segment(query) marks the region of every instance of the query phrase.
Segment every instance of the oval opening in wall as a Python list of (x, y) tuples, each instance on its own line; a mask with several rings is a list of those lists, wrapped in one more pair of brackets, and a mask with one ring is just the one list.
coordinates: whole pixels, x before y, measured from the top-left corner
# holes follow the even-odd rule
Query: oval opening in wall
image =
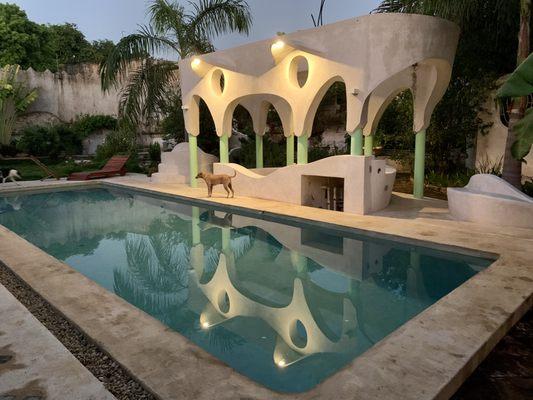
[(309, 64), (306, 58), (302, 56), (296, 56), (292, 61), (290, 67), (290, 79), (293, 84), (301, 88), (304, 87), (307, 82), (309, 75)]
[(226, 85), (224, 73), (220, 70), (217, 70), (213, 72), (212, 79), (212, 86), (215, 93), (219, 94), (219, 95), (223, 93)]

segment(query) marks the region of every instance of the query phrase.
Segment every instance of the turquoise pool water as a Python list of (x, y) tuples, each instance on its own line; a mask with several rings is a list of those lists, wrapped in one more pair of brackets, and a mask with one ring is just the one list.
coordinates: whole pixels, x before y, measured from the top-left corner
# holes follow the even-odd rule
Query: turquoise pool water
[(248, 216), (128, 191), (99, 189), (52, 192), (0, 197), (0, 223), (48, 253), (63, 261), (107, 289), (166, 324), (244, 375), (274, 390), (285, 392), (300, 392), (308, 390), (338, 370), (403, 324), (490, 264), (492, 260), (455, 254), (316, 226)]

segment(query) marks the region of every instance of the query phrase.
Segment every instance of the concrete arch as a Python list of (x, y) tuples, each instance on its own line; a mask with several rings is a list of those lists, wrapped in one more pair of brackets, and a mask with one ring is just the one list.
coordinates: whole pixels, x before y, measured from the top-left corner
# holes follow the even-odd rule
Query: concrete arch
[[(335, 83), (342, 82), (346, 86), (345, 80), (341, 76), (336, 76), (327, 80), (317, 92), (307, 110), (304, 122), (304, 132), (308, 132), (310, 136), (312, 131), (312, 130), (315, 117), (319, 107), (327, 92)], [(348, 99), (348, 93), (346, 93), (347, 101)]]
[(270, 105), (272, 105), (278, 114), (282, 123), (285, 136), (289, 136), (293, 133), (292, 122), (292, 107), (286, 100), (278, 96), (270, 94), (253, 94), (240, 97), (231, 102), (225, 110), (223, 122), (223, 132), (231, 132), (231, 126), (234, 112), (237, 105), (243, 106), (251, 115), (255, 134), (261, 136), (265, 135), (266, 125)]

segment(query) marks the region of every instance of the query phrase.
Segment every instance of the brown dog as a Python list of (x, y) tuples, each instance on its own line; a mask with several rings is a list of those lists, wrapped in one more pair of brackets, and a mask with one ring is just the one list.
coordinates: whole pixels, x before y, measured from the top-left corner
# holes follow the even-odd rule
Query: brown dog
[(208, 190), (208, 197), (212, 197), (212, 190), (214, 186), (222, 184), (227, 193), (227, 197), (229, 198), (230, 192), (231, 190), (232, 198), (234, 197), (234, 193), (231, 180), (237, 175), (236, 170), (234, 174), (235, 175), (231, 176), (224, 174), (216, 175), (208, 173), (200, 172), (196, 177), (196, 179), (203, 179), (206, 183)]

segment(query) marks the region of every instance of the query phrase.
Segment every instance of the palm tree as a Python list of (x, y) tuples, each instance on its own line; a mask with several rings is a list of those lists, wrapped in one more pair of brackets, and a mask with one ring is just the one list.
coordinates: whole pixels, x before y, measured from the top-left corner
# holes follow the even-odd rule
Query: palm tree
[(121, 39), (107, 58), (100, 64), (101, 86), (106, 91), (113, 87), (121, 87), (121, 98), (119, 106), (119, 115), (134, 124), (148, 123), (160, 114), (168, 102), (179, 90), (177, 75), (178, 65), (175, 61), (157, 59), (162, 54), (168, 54), (181, 59), (196, 54), (206, 53), (215, 50), (212, 41), (216, 36), (230, 32), (249, 33), (252, 20), (247, 0), (203, 0), (189, 1), (187, 8), (174, 0), (153, 0), (148, 9), (150, 20), (148, 26), (141, 26), (137, 32)]
[[(521, 64), (528, 56), (530, 52), (530, 25), (532, 0), (441, 0), (384, 0), (376, 10), (378, 12), (393, 12), (418, 13), (438, 16), (456, 22), (463, 27), (480, 15), (486, 12), (487, 7), (491, 7), (492, 14), (497, 18), (495, 32), (499, 29), (506, 29), (513, 24), (514, 14), (519, 2), (520, 12), (520, 26), (518, 38), (517, 65)], [(521, 161), (513, 157), (511, 150), (512, 146), (516, 139), (514, 126), (525, 116), (526, 99), (518, 99), (513, 102), (511, 111), (502, 173), (505, 180), (519, 188), (521, 184)]]

